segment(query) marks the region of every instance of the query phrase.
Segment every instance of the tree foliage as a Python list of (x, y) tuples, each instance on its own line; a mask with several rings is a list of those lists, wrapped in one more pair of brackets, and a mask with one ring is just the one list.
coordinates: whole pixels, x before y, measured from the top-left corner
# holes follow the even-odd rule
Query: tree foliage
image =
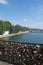
[(11, 26), (11, 23), (9, 21), (5, 21), (4, 23), (6, 30), (10, 30)]
[(20, 26), (21, 25), (14, 25), (16, 26), (12, 25), (9, 21), (6, 21), (0, 20), (0, 34), (2, 34), (7, 30), (11, 33), (16, 33), (20, 31), (24, 31), (28, 30), (28, 28)]
[(4, 22), (1, 20), (0, 21), (0, 34), (2, 34), (5, 30)]
[(10, 30), (11, 24), (9, 21), (6, 21), (0, 20), (0, 34), (3, 34), (6, 30)]

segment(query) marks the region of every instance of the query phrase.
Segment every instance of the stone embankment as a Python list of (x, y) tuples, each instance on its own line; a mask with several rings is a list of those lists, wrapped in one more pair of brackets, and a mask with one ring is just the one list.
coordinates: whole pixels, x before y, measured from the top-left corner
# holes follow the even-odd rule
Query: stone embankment
[(1, 35), (0, 34), (0, 38), (8, 37), (18, 35), (26, 33), (28, 33), (28, 31), (24, 31), (26, 32), (20, 32), (13, 34), (9, 34), (5, 35), (7, 34)]

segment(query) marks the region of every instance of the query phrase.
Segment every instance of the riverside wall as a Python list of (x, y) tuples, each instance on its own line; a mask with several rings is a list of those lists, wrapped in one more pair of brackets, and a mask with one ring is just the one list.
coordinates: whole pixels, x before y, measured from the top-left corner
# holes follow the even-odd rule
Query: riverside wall
[(25, 32), (21, 32), (10, 34), (8, 34), (0, 35), (0, 38), (3, 38), (13, 36), (23, 34), (28, 33), (28, 31), (23, 31)]

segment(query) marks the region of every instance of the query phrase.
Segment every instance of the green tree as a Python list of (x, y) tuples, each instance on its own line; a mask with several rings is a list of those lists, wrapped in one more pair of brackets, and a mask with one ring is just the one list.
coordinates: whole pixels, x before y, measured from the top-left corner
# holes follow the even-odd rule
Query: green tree
[(10, 30), (11, 28), (11, 23), (9, 21), (5, 21), (4, 23), (6, 30)]
[(4, 22), (1, 20), (0, 21), (0, 34), (4, 34), (3, 33), (5, 30)]

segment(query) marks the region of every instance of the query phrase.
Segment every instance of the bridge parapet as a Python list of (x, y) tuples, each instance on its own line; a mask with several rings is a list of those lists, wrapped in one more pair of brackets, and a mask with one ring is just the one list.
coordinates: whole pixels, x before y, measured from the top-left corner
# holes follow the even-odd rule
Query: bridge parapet
[(16, 62), (21, 64), (22, 65), (30, 65), (28, 64), (32, 65), (37, 64), (35, 65), (39, 64), (37, 65), (41, 64), (40, 65), (43, 63), (43, 44), (34, 44), (30, 43), (32, 44), (28, 43), (20, 42), (6, 41), (0, 41), (0, 60), (8, 62), (13, 63), (16, 61)]

